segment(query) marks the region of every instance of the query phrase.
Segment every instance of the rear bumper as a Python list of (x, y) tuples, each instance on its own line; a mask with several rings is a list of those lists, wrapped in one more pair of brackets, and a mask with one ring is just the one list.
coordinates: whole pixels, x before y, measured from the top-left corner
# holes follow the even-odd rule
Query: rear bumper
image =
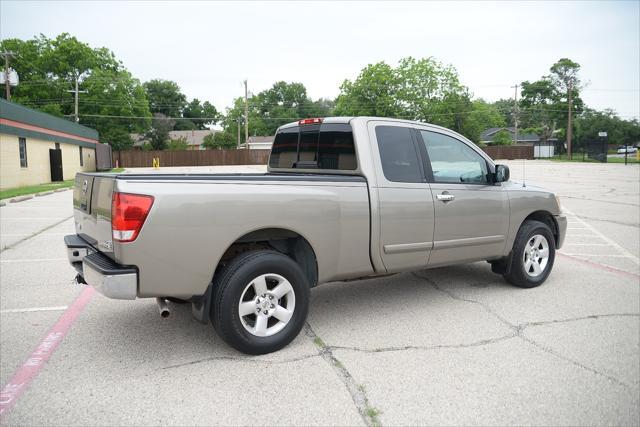
[(556, 249), (560, 249), (564, 242), (566, 234), (567, 228), (567, 217), (563, 214), (554, 216), (558, 227), (558, 238), (556, 244)]
[(96, 250), (87, 242), (78, 235), (67, 235), (64, 239), (67, 250), (69, 261), (74, 267), (87, 284), (93, 287), (99, 292), (108, 297), (114, 299), (126, 299), (130, 300), (137, 298), (138, 276), (138, 269), (134, 266), (124, 266), (117, 263), (102, 253)]

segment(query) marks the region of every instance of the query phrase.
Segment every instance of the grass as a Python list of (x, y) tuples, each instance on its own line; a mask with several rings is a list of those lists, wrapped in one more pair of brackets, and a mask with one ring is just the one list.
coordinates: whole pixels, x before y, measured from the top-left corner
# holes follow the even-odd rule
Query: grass
[[(557, 156), (547, 159), (548, 160), (560, 162), (574, 162), (597, 163), (601, 163), (596, 160), (587, 158), (586, 157), (583, 161), (582, 154), (575, 154), (571, 160), (565, 157), (559, 157)], [(624, 164), (624, 157), (607, 157), (607, 163)], [(630, 164), (636, 164), (640, 163), (636, 158), (634, 153), (634, 156), (628, 156), (627, 161)]]
[(110, 170), (106, 172), (108, 173), (120, 173), (126, 170), (125, 169), (125, 168), (120, 167), (118, 168), (113, 168)]
[(370, 406), (367, 406), (366, 410), (366, 414), (369, 419), (370, 419), (372, 425), (375, 426), (379, 426), (381, 425), (379, 420), (378, 417), (381, 413), (378, 409)]
[(74, 183), (73, 179), (65, 181), (53, 183), (43, 184), (31, 186), (19, 187), (0, 191), (0, 199), (12, 198), (14, 197), (33, 194), (42, 192), (49, 191), (61, 188), (68, 188), (72, 187)]
[(314, 340), (314, 344), (319, 347), (321, 348), (325, 348), (326, 346), (326, 345), (323, 340), (319, 337), (315, 337)]

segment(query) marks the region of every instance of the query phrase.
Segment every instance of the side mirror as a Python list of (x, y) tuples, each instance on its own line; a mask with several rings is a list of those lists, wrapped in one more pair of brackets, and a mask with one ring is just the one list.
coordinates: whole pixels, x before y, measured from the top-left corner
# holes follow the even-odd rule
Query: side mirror
[(505, 165), (496, 165), (495, 168), (494, 179), (496, 183), (509, 181), (510, 175), (509, 167)]

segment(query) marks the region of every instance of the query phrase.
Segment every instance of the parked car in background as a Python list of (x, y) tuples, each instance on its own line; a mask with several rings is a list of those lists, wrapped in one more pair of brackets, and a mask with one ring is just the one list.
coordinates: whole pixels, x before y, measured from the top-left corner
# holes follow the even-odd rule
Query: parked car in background
[(535, 186), (510, 182), (508, 166), (498, 165), (472, 142), (457, 133), (441, 127), (412, 121), (370, 117), (310, 118), (279, 127), (275, 137), (266, 174), (77, 174), (73, 197), (76, 234), (65, 237), (70, 262), (78, 271), (78, 281), (92, 286), (105, 295), (114, 299), (157, 298), (161, 313), (167, 313), (166, 298), (191, 301), (194, 318), (212, 324), (223, 340), (244, 353), (261, 354), (279, 350), (295, 338), (303, 326), (308, 312), (310, 288), (319, 284), (485, 260), (511, 284), (524, 288), (540, 286), (548, 277), (554, 264), (555, 250), (563, 244), (567, 222), (555, 194)]
[(619, 146), (617, 150), (617, 154), (631, 154), (636, 153), (638, 149), (636, 147), (632, 146)]

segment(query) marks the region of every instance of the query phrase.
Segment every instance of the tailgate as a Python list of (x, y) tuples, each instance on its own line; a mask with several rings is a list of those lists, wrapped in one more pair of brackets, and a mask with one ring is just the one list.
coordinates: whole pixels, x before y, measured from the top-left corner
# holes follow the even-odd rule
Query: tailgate
[(111, 211), (112, 195), (115, 183), (114, 177), (88, 174), (76, 174), (73, 196), (74, 216), (76, 232), (96, 249), (108, 255), (113, 257), (113, 246), (111, 224)]

